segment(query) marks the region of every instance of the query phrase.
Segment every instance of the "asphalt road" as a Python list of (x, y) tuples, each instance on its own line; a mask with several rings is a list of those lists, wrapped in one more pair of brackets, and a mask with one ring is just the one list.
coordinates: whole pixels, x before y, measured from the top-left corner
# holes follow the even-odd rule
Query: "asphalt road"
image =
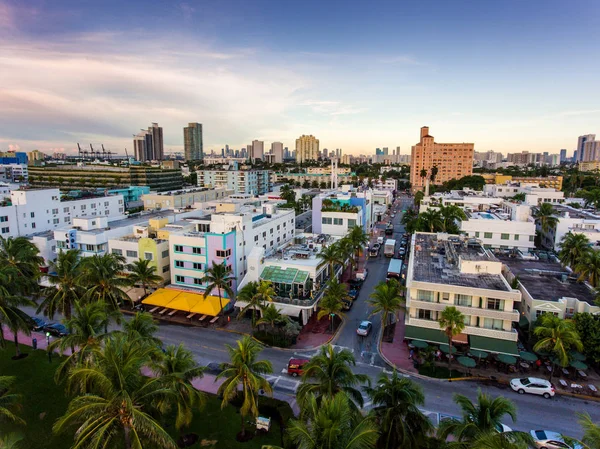
[[(473, 382), (450, 382), (412, 378), (425, 390), (426, 400), (424, 410), (432, 413), (431, 417), (434, 419), (440, 414), (457, 416), (460, 410), (453, 401), (453, 394), (462, 394), (475, 400), (478, 388), (495, 396), (506, 396), (516, 404), (518, 411), (518, 423), (504, 422), (515, 430), (549, 429), (579, 438), (582, 433), (577, 421), (576, 412), (588, 412), (595, 422), (600, 422), (600, 404), (574, 398), (557, 396), (549, 400), (534, 395), (520, 395), (503, 386), (489, 386)], [(366, 300), (375, 286), (381, 281), (385, 280), (389, 260), (382, 255), (380, 258), (370, 259), (367, 264), (369, 274), (352, 309), (347, 313), (345, 323), (333, 342), (336, 349), (347, 348), (352, 351), (357, 361), (356, 372), (366, 374), (374, 381), (382, 372), (391, 373), (377, 352), (377, 339), (380, 329), (380, 322), (377, 316), (369, 318), (370, 312)], [(158, 335), (166, 345), (183, 343), (193, 353), (200, 364), (227, 362), (229, 358), (226, 345), (233, 345), (241, 336), (237, 334), (209, 329), (160, 323)], [(275, 391), (293, 397), (299, 381), (285, 374), (286, 363), (292, 356), (311, 358), (317, 351), (297, 352), (266, 347), (260, 356), (271, 361), (274, 369), (273, 375), (268, 377)], [(368, 337), (358, 337), (355, 332), (359, 322), (367, 318), (373, 322), (373, 330)], [(393, 221), (395, 226), (395, 239), (399, 239), (403, 231), (400, 221), (402, 213), (398, 213)], [(398, 209), (403, 210), (402, 204), (409, 205), (412, 198), (400, 198)], [(366, 409), (371, 405), (367, 402)]]

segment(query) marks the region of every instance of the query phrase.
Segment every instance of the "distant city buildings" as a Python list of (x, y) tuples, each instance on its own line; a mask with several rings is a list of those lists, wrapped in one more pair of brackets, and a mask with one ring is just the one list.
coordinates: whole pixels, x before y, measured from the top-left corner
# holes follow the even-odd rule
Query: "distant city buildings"
[(319, 160), (319, 140), (311, 135), (301, 135), (296, 141), (296, 163), (303, 163), (312, 160)]
[(426, 184), (426, 180), (431, 178), (431, 171), (433, 167), (437, 167), (437, 173), (433, 181), (434, 184), (440, 184), (453, 179), (458, 179), (472, 174), (474, 151), (474, 143), (436, 143), (433, 137), (429, 133), (429, 127), (422, 127), (421, 130), (419, 143), (412, 147), (411, 156), (411, 165), (410, 180), (413, 190), (423, 190)]
[(197, 171), (198, 183), (198, 187), (220, 188), (224, 188), (231, 191), (236, 194), (241, 194), (260, 195), (271, 191), (271, 171), (267, 170), (245, 169), (238, 169), (236, 163), (223, 169), (217, 170), (201, 170)]
[(202, 160), (204, 158), (203, 145), (203, 128), (201, 123), (189, 123), (187, 127), (184, 127), (184, 156), (186, 161)]
[(595, 140), (596, 134), (589, 134), (587, 135), (583, 135), (578, 137), (577, 147), (576, 150), (577, 154), (576, 161), (580, 162), (594, 160), (587, 157), (589, 156), (586, 152), (586, 143)]
[(147, 130), (142, 131), (135, 136), (133, 140), (134, 148), (134, 155), (137, 161), (144, 162), (156, 160), (160, 161), (164, 159), (163, 129), (157, 123), (153, 123)]
[(284, 158), (284, 152), (283, 143), (279, 142), (273, 142), (271, 145), (271, 155), (273, 155), (273, 162), (276, 163), (282, 163)]

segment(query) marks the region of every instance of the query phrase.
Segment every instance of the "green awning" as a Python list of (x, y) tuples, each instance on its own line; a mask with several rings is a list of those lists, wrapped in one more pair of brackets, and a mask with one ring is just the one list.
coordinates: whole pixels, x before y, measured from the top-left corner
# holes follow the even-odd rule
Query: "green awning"
[(524, 315), (521, 315), (519, 319), (519, 324), (518, 322), (519, 327), (524, 328), (529, 327), (529, 322), (528, 318)]
[(513, 356), (519, 356), (519, 353), (516, 342), (497, 339), (472, 335), (470, 335), (469, 340), (470, 348), (473, 349), (481, 350), (497, 354), (505, 354)]
[(304, 271), (293, 268), (284, 269), (278, 266), (266, 266), (263, 270), (260, 276), (261, 280), (282, 284), (304, 284), (309, 277), (309, 272)]
[(420, 340), (425, 341), (431, 343), (446, 343), (447, 345), (448, 339), (446, 335), (445, 335), (443, 331), (436, 329), (424, 328), (408, 325), (405, 328), (405, 339), (413, 340)]

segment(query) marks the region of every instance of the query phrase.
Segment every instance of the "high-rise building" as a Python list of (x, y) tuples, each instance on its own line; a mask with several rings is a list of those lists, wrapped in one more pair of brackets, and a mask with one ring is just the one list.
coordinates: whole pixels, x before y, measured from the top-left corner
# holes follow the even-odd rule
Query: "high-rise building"
[[(421, 127), (420, 142), (413, 146), (411, 152), (411, 167), (410, 180), (414, 191), (422, 190), (425, 185), (426, 179), (430, 177), (432, 168), (437, 166), (437, 173), (434, 179), (433, 184), (439, 184), (454, 179), (458, 179), (472, 174), (474, 151), (474, 143), (436, 143), (433, 136), (429, 135), (429, 127)], [(423, 169), (428, 174), (421, 177)]]
[(301, 163), (311, 160), (318, 160), (319, 156), (319, 140), (311, 135), (301, 135), (296, 141), (296, 162)]
[(152, 126), (148, 128), (148, 131), (151, 136), (152, 140), (152, 149), (153, 153), (152, 156), (152, 160), (159, 160), (159, 161), (164, 159), (164, 153), (163, 132), (163, 128), (158, 125), (158, 123), (152, 123)]
[(203, 147), (203, 131), (202, 124), (198, 123), (189, 123), (187, 127), (184, 127), (184, 150), (185, 160), (189, 161), (196, 160), (201, 160), (204, 158)]
[(376, 148), (376, 152), (375, 154), (376, 156), (380, 156), (383, 155), (383, 151), (379, 148)]
[(280, 142), (273, 142), (271, 145), (271, 153), (274, 157), (274, 162), (277, 163), (281, 163), (283, 162), (284, 154), (283, 144)]
[(133, 140), (134, 148), (134, 156), (136, 160), (142, 162), (151, 161), (153, 158), (153, 149), (152, 134), (147, 131), (142, 131), (136, 135)]
[(253, 140), (251, 145), (249, 147), (250, 154), (250, 158), (251, 162), (255, 162), (257, 159), (264, 160), (264, 141), (254, 140)]
[(579, 136), (576, 150), (577, 152), (577, 161), (581, 161), (592, 160), (590, 159), (585, 159), (587, 158), (584, 147), (586, 142), (589, 141), (594, 141), (596, 136), (595, 134), (588, 134), (590, 135), (585, 135)]
[(384, 156), (388, 156), (389, 151), (388, 147), (383, 147), (382, 151)]
[(560, 163), (564, 163), (565, 162), (567, 158), (566, 153), (567, 155), (567, 150), (565, 149), (561, 149), (560, 152)]
[(584, 156), (583, 162), (595, 161), (600, 160), (600, 141), (594, 140), (587, 140), (584, 144), (583, 148)]

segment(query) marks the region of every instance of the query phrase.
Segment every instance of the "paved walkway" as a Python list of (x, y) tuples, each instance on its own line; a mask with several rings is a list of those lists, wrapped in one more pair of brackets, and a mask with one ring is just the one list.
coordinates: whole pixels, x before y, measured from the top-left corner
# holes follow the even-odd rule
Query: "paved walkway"
[(410, 373), (418, 374), (418, 370), (414, 368), (412, 360), (409, 359), (409, 350), (407, 345), (404, 341), (404, 333), (405, 329), (404, 322), (404, 313), (400, 313), (394, 330), (394, 338), (392, 343), (382, 342), (381, 345), (381, 352), (385, 359), (397, 368)]

